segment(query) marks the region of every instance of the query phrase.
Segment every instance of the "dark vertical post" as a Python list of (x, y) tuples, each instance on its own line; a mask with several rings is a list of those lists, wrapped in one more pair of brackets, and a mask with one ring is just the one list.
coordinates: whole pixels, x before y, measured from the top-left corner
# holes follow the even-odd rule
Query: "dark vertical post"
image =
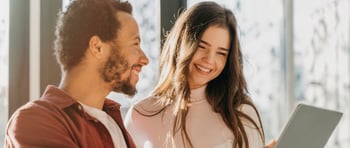
[(186, 0), (160, 0), (160, 29), (161, 29), (160, 33), (161, 39), (161, 44), (164, 40), (164, 38), (166, 34), (171, 28), (175, 22), (181, 10), (183, 10), (186, 8), (187, 4)]
[(55, 54), (54, 56), (54, 51), (53, 47), (54, 47), (55, 32), (55, 28), (58, 16), (59, 11), (62, 10), (62, 0), (43, 0), (45, 1), (41, 1), (41, 10), (40, 15), (41, 13), (40, 19), (41, 17), (40, 24), (41, 28), (40, 33), (40, 91), (42, 94), (45, 90), (45, 89), (48, 84), (54, 85), (58, 85), (59, 83), (61, 74), (59, 65), (57, 64)]
[(17, 108), (26, 103), (29, 99), (29, 26), (29, 6), (30, 1), (16, 0), (10, 0), (9, 2), (10, 8), (9, 15), (9, 112), (9, 118)]

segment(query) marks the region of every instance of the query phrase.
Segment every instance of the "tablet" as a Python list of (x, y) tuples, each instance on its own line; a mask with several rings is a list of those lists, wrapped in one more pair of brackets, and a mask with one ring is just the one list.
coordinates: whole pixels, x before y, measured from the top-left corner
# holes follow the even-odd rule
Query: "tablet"
[(298, 104), (281, 133), (275, 147), (278, 148), (323, 148), (326, 144), (330, 136), (342, 117), (342, 113), (337, 111), (331, 110), (326, 109), (304, 104)]

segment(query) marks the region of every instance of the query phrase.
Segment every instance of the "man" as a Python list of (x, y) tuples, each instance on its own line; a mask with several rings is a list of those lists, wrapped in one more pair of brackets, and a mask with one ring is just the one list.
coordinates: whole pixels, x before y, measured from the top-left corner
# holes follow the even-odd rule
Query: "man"
[(112, 91), (121, 92), (131, 96), (136, 93), (136, 84), (139, 78), (139, 73), (142, 67), (148, 64), (148, 59), (140, 48), (140, 38), (137, 24), (135, 20), (131, 15), (132, 6), (129, 3), (112, 0), (74, 0), (69, 6), (65, 12), (61, 14), (57, 24), (56, 31), (55, 51), (57, 58), (62, 70), (62, 78), (59, 87), (52, 86), (48, 86), (40, 99), (33, 102), (30, 102), (23, 106), (14, 113), (8, 123), (6, 131), (5, 143), (6, 147), (119, 147), (135, 147), (134, 143), (123, 124), (120, 111), (120, 104), (105, 98)]

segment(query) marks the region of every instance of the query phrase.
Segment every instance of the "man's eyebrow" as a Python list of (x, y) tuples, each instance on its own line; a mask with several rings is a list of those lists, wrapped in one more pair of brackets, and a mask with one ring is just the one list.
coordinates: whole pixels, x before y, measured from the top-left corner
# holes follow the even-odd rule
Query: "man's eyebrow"
[[(203, 40), (200, 40), (200, 43), (202, 43), (210, 47), (211, 47), (211, 44)], [(218, 49), (226, 51), (229, 51), (229, 49), (222, 47), (218, 47)]]

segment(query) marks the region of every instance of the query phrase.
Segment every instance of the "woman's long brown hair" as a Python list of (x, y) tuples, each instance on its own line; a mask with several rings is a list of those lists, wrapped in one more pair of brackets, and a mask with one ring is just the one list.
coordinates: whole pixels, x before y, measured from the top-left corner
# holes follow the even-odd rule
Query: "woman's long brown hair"
[[(247, 119), (259, 131), (263, 144), (265, 140), (263, 129), (258, 125), (262, 125), (259, 115), (256, 108), (248, 96), (247, 85), (243, 73), (243, 65), (241, 49), (238, 37), (237, 24), (236, 20), (233, 14), (230, 10), (224, 8), (213, 2), (202, 2), (195, 5), (180, 15), (171, 31), (168, 35), (163, 46), (160, 62), (160, 78), (158, 83), (152, 94), (157, 100), (159, 104), (163, 104), (164, 108), (152, 115), (160, 114), (167, 106), (168, 102), (175, 103), (175, 113), (173, 130), (171, 132), (173, 136), (180, 131), (184, 146), (189, 145), (193, 147), (191, 140), (187, 134), (186, 125), (186, 117), (189, 109), (187, 105), (189, 102), (191, 92), (188, 81), (189, 69), (189, 65), (193, 56), (196, 51), (199, 41), (204, 31), (211, 26), (218, 26), (228, 29), (230, 36), (230, 51), (224, 69), (218, 77), (209, 82), (206, 91), (207, 99), (214, 111), (220, 114), (227, 127), (232, 131), (234, 137), (233, 147), (244, 147), (249, 148), (249, 144), (247, 134), (242, 123), (242, 119)], [(238, 109), (243, 104), (247, 104), (254, 108), (259, 119), (259, 123), (255, 123), (253, 119)]]

